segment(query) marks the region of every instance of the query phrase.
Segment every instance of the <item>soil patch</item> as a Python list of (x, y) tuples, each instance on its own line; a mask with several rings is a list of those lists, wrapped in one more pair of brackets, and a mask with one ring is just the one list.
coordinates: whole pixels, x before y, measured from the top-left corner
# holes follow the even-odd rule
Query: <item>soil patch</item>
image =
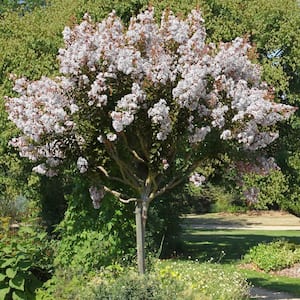
[[(268, 273), (274, 275), (279, 276), (284, 276), (294, 278), (300, 278), (300, 263), (298, 263), (288, 268), (285, 268), (281, 270), (277, 271), (271, 271)], [(249, 263), (245, 264), (241, 264), (240, 263), (239, 268), (243, 269), (247, 269), (256, 271), (260, 272), (265, 273), (264, 271), (258, 268), (255, 264)]]

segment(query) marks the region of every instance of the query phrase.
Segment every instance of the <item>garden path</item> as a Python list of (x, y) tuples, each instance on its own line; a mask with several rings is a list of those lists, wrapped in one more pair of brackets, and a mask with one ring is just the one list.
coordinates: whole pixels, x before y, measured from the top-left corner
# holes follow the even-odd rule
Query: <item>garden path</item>
[(253, 287), (250, 291), (251, 299), (255, 299), (274, 300), (288, 300), (286, 299), (293, 300), (300, 300), (300, 298), (295, 298), (295, 297), (284, 292), (276, 292), (268, 290), (263, 288), (257, 287)]

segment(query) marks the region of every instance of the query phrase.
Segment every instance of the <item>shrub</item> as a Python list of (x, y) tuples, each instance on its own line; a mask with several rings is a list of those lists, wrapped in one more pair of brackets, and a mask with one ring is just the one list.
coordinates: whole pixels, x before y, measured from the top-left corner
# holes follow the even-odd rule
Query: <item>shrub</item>
[(143, 276), (138, 275), (136, 272), (131, 271), (121, 276), (116, 280), (112, 283), (108, 283), (104, 281), (100, 283), (95, 292), (95, 300), (102, 300), (106, 299), (115, 300), (122, 300), (129, 299), (134, 300), (149, 299), (158, 300), (175, 299), (176, 293), (176, 286), (173, 286), (173, 290), (172, 295), (168, 295), (168, 291), (164, 289), (159, 279), (151, 274)]
[(201, 187), (197, 189), (193, 189), (189, 188), (189, 195), (188, 204), (191, 208), (190, 212), (193, 213), (221, 212), (241, 212), (247, 210), (246, 206), (245, 201), (239, 198), (236, 190), (231, 189), (222, 182), (222, 185), (212, 184), (208, 184), (204, 187)]
[[(43, 282), (49, 279), (52, 271), (52, 252), (46, 237), (46, 233), (40, 230), (34, 228), (29, 225), (22, 226), (15, 232), (10, 229), (3, 227), (5, 226), (0, 227), (1, 232), (0, 247), (0, 298), (5, 300), (12, 299), (33, 299), (37, 288), (41, 286)], [(3, 222), (3, 224), (7, 226), (9, 222)]]
[(192, 300), (201, 299), (225, 299), (236, 300), (246, 299), (248, 292), (248, 285), (245, 279), (238, 273), (231, 268), (227, 269), (220, 265), (208, 263), (201, 264), (193, 261), (186, 262), (178, 261), (156, 261), (151, 272), (144, 276), (139, 276), (131, 270), (124, 269), (120, 276), (112, 276), (110, 272), (105, 271), (94, 278), (89, 285), (94, 286), (95, 292), (95, 297), (89, 299), (113, 299), (117, 300), (142, 299), (151, 299), (174, 300), (188, 299)]
[(212, 300), (238, 300), (247, 299), (249, 292), (249, 287), (245, 279), (232, 267), (225, 267), (219, 264), (207, 263), (200, 263), (192, 261), (188, 261), (152, 260), (153, 264), (151, 269), (146, 275), (142, 276), (138, 275), (132, 267), (125, 267), (119, 264), (115, 264), (102, 268), (97, 272), (90, 273), (88, 275), (68, 269), (59, 269), (54, 276), (39, 289), (37, 295), (37, 299), (42, 300), (50, 300), (54, 299), (67, 300), (149, 300), (153, 299), (158, 300)]
[(100, 210), (95, 210), (89, 197), (88, 190), (85, 186), (85, 181), (76, 178), (71, 181), (74, 187), (70, 194), (66, 196), (68, 203), (68, 208), (65, 214), (64, 220), (60, 223), (56, 230), (59, 238), (56, 242), (55, 265), (58, 268), (72, 269), (77, 272), (79, 271), (86, 274), (90, 272), (113, 263), (124, 258), (124, 252), (131, 256), (135, 255), (135, 240), (133, 226), (134, 207), (122, 204), (111, 197), (108, 197), (102, 201)]
[(274, 208), (283, 206), (285, 195), (284, 195), (288, 188), (287, 186), (287, 182), (283, 173), (279, 170), (275, 170), (266, 175), (260, 175), (251, 173), (243, 176), (244, 186), (242, 187), (246, 190), (253, 187), (259, 191), (258, 193), (257, 202), (251, 203), (251, 206), (256, 209), (266, 209), (276, 207)]
[(298, 262), (300, 262), (300, 250), (299, 246), (288, 242), (283, 240), (279, 240), (268, 243), (261, 243), (254, 247), (250, 249), (248, 253), (244, 256), (244, 262), (249, 263), (254, 263), (258, 267), (266, 272), (280, 270), (289, 267)]
[(90, 278), (85, 274), (79, 271), (73, 271), (75, 269), (65, 268), (63, 269), (56, 269), (54, 276), (40, 287), (37, 291), (36, 295), (36, 299), (41, 300), (51, 300), (55, 299), (64, 300), (91, 300), (94, 294), (92, 290), (87, 286), (87, 283)]

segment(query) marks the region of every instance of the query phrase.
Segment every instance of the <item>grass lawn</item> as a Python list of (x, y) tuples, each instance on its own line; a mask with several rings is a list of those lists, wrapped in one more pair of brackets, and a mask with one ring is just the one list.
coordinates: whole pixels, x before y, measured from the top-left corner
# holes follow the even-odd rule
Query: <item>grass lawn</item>
[(285, 239), (295, 243), (300, 244), (300, 231), (281, 231), (261, 230), (257, 231), (251, 230), (214, 230), (192, 229), (185, 229), (183, 235), (184, 244), (185, 244), (183, 253), (185, 257), (190, 257), (193, 259), (197, 259), (205, 261), (210, 260), (219, 261), (225, 263), (235, 263), (242, 258), (245, 253), (252, 247), (262, 242), (270, 242), (279, 239)]
[(256, 286), (263, 287), (270, 290), (277, 291), (286, 292), (293, 295), (297, 297), (300, 297), (300, 279), (298, 278), (292, 278), (275, 276), (263, 273), (250, 270), (241, 270), (242, 274), (244, 274), (248, 280), (252, 284)]
[[(269, 242), (280, 239), (284, 239), (300, 245), (300, 231), (294, 230), (226, 230), (214, 230), (196, 229), (188, 225), (184, 230), (183, 235), (184, 246), (183, 259), (187, 259), (203, 261), (213, 261), (221, 263), (226, 268), (230, 265), (238, 265), (240, 261), (250, 248), (262, 242)], [(271, 290), (287, 292), (296, 296), (300, 297), (300, 278), (294, 278), (281, 277), (251, 270), (240, 270), (253, 285), (263, 287)], [(273, 224), (276, 225), (276, 219)]]

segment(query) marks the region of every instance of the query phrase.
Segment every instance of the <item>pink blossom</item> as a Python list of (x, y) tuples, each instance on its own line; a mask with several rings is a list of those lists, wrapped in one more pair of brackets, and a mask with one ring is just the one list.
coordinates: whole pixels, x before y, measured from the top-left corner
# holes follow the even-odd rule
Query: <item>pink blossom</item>
[(206, 179), (204, 176), (199, 174), (200, 173), (195, 172), (190, 176), (189, 181), (197, 187), (200, 187)]
[[(116, 158), (114, 151), (120, 143), (139, 141), (139, 149), (131, 149), (131, 145), (126, 145), (127, 149), (139, 162), (144, 162), (148, 154), (143, 152), (148, 151), (154, 145), (160, 144), (161, 149), (153, 154), (156, 162), (160, 160), (161, 151), (168, 151), (172, 157), (173, 143), (183, 144), (188, 142), (192, 148), (200, 153), (209, 135), (213, 134), (223, 140), (238, 144), (243, 148), (252, 151), (266, 147), (279, 136), (275, 126), (278, 122), (288, 119), (296, 108), (276, 102), (272, 91), (261, 79), (261, 68), (249, 59), (248, 54), (252, 47), (244, 38), (237, 38), (231, 42), (216, 44), (205, 42), (206, 32), (200, 10), (194, 10), (183, 20), (170, 11), (163, 12), (161, 22), (157, 22), (152, 7), (131, 19), (127, 28), (113, 10), (101, 23), (94, 23), (87, 14), (82, 22), (72, 28), (66, 27), (63, 32), (64, 46), (58, 53), (61, 76), (51, 79), (46, 77), (33, 81), (13, 75), (15, 96), (6, 99), (6, 106), (9, 117), (23, 133), (19, 137), (13, 138), (10, 144), (18, 149), (21, 156), (28, 158), (39, 165), (33, 170), (46, 175), (52, 175), (61, 163), (70, 157), (79, 157), (76, 163), (81, 174), (95, 166), (89, 166), (86, 159), (91, 153), (84, 153), (91, 150), (97, 153), (108, 155), (113, 162)], [(164, 170), (174, 162), (165, 152), (163, 155), (168, 163), (163, 163)], [(137, 129), (143, 133), (135, 137)], [(140, 140), (147, 137), (146, 141)]]

